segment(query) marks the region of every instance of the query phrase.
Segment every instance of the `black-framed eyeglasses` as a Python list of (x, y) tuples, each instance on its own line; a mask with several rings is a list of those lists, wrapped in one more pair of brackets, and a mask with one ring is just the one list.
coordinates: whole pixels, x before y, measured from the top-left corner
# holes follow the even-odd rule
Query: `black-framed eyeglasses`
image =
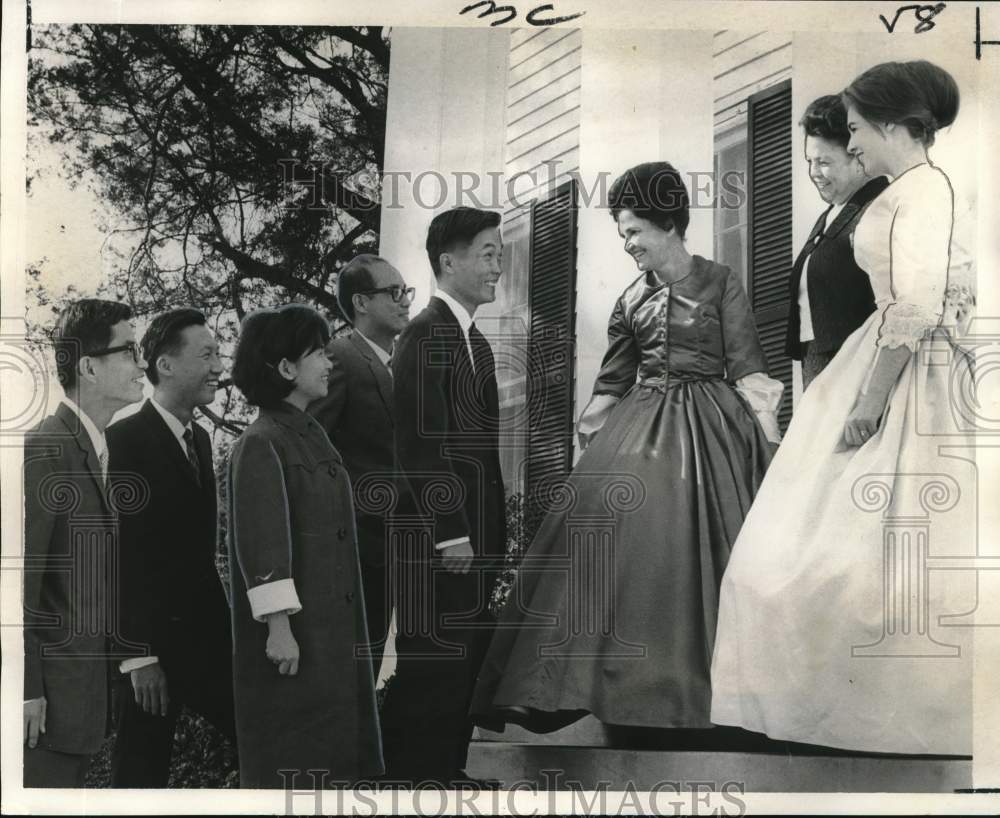
[(360, 291), (360, 294), (371, 295), (381, 293), (387, 293), (391, 295), (393, 301), (397, 303), (402, 303), (405, 299), (408, 303), (413, 301), (415, 293), (415, 287), (404, 287), (397, 285)]
[(127, 351), (131, 353), (134, 362), (138, 363), (141, 357), (139, 348), (136, 342), (130, 341), (123, 344), (106, 348), (88, 353), (88, 357), (103, 357), (120, 352)]

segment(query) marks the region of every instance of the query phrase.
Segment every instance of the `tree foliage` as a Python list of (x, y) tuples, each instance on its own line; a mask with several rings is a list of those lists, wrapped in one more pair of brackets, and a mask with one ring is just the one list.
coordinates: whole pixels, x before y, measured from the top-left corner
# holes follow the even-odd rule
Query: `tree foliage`
[[(378, 179), (383, 166), (389, 45), (387, 32), (379, 28), (307, 27), (74, 25), (37, 27), (32, 32), (28, 81), (29, 127), (59, 147), (68, 184), (87, 180), (121, 222), (112, 230), (121, 258), (107, 289), (127, 299), (142, 317), (179, 305), (195, 305), (214, 317), (217, 332), (231, 340), (238, 319), (255, 306), (290, 300), (309, 301), (339, 319), (333, 284), (340, 266), (356, 254), (377, 248), (380, 210)], [(43, 285), (35, 295), (46, 298)]]

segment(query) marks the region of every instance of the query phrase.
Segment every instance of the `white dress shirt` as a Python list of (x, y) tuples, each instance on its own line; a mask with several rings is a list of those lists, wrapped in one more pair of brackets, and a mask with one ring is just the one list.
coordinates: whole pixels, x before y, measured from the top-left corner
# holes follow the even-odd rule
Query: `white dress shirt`
[(469, 314), (466, 308), (450, 295), (442, 290), (439, 289), (433, 294), (446, 304), (455, 317), (459, 324), (465, 340), (466, 346), (469, 356), (474, 368), (474, 358), (469, 335), (470, 329), (474, 321), (474, 316)]

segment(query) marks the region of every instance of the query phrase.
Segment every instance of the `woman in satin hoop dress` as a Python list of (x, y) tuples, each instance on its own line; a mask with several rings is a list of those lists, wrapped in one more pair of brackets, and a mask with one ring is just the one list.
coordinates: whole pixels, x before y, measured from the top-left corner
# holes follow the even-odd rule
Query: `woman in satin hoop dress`
[(783, 384), (769, 378), (747, 297), (734, 271), (688, 252), (683, 241), (689, 218), (687, 193), (679, 173), (665, 161), (639, 165), (620, 177), (610, 190), (611, 209), (626, 250), (641, 272), (615, 303), (608, 328), (609, 344), (591, 399), (577, 427), (586, 448), (568, 481), (550, 492), (552, 505), (523, 560), (480, 674), (471, 712), (478, 723), (498, 730), (508, 720), (540, 733), (559, 728), (589, 712), (607, 724), (653, 727), (709, 727), (709, 670), (716, 620), (717, 590), (733, 542), (779, 440), (776, 415)]
[(960, 303), (948, 281), (953, 224), (953, 193), (948, 177), (927, 158), (936, 130), (951, 124), (958, 114), (959, 90), (950, 74), (926, 61), (880, 64), (860, 75), (843, 93), (852, 137), (848, 146), (871, 176), (887, 175), (892, 183), (869, 205), (853, 236), (855, 260), (869, 274), (878, 307), (806, 391), (738, 538), (722, 586), (712, 677), (712, 720), (788, 740), (868, 752), (965, 755), (971, 752), (971, 614), (976, 603), (974, 571), (933, 571), (935, 559), (975, 556), (976, 484), (967, 425), (962, 422), (954, 388), (969, 379), (968, 364), (949, 331), (953, 310)]

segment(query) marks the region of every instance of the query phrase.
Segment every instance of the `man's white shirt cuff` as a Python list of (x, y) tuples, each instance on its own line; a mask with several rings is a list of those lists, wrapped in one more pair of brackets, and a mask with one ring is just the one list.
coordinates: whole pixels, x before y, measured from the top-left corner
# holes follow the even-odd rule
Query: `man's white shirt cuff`
[(120, 672), (124, 674), (159, 662), (157, 655), (148, 657), (140, 657), (124, 660), (119, 664)]
[(466, 542), (472, 543), (471, 542), (469, 537), (465, 536), (465, 537), (454, 538), (435, 544), (435, 550), (441, 550), (448, 547)]

